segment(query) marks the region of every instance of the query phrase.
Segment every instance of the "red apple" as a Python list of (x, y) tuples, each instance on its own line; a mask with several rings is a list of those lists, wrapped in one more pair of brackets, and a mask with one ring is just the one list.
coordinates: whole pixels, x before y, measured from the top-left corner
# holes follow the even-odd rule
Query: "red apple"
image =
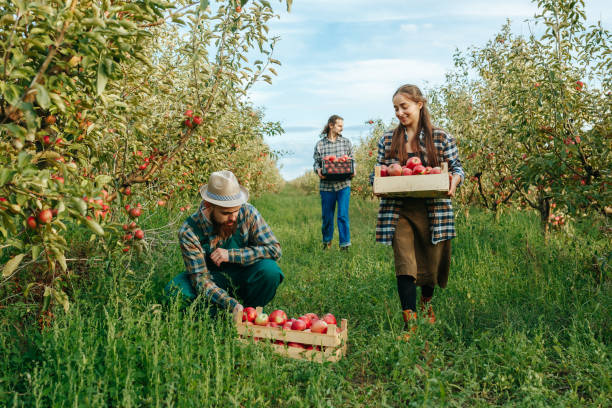
[(424, 174), (430, 174), (432, 169), (432, 167), (428, 166), (426, 166), (425, 169)]
[(402, 171), (402, 175), (404, 176), (408, 176), (413, 174), (411, 169), (407, 167), (404, 167)]
[(246, 307), (243, 311), (243, 321), (253, 322), (257, 316), (257, 312), (255, 308), (251, 307)]
[(269, 321), (267, 325), (267, 327), (277, 328), (280, 327), (278, 323), (270, 321)]
[(392, 163), (388, 168), (388, 175), (391, 176), (400, 176), (402, 173), (402, 168), (399, 164), (395, 163)]
[(139, 208), (132, 208), (129, 212), (130, 217), (135, 218), (139, 217), (141, 214), (141, 209)]
[(43, 138), (43, 143), (47, 145), (51, 144), (51, 141), (49, 136), (47, 135), (46, 134)]
[(380, 176), (383, 177), (387, 177), (388, 175), (388, 169), (386, 165), (382, 165), (381, 167)]
[(441, 174), (441, 168), (439, 167), (434, 167), (433, 169), (432, 167), (430, 174)]
[(123, 194), (127, 195), (131, 195), (131, 189), (130, 187), (126, 187), (123, 191)]
[(322, 319), (324, 321), (328, 324), (336, 324), (336, 319), (334, 315), (330, 313), (329, 313), (325, 315), (324, 315)]
[(36, 229), (37, 227), (37, 223), (35, 217), (31, 216), (27, 218), (26, 223), (28, 227), (32, 229)]
[(328, 158), (329, 161), (334, 162), (337, 160), (335, 155), (329, 155)]
[(126, 234), (123, 237), (123, 239), (124, 241), (128, 241), (133, 239), (133, 235), (131, 234)]
[(201, 117), (197, 116), (193, 117), (193, 122), (195, 125), (199, 125), (202, 124), (202, 120), (203, 121)]
[(51, 221), (53, 217), (52, 213), (50, 209), (46, 209), (42, 211), (41, 211), (38, 216), (38, 221), (42, 224), (47, 224)]
[(269, 321), (274, 322), (279, 325), (283, 325), (287, 320), (287, 316), (285, 312), (282, 310), (274, 310), (269, 316)]
[(133, 230), (133, 228), (134, 230), (137, 226), (136, 222), (132, 221), (129, 225), (129, 229)]
[(254, 322), (256, 325), (265, 326), (268, 324), (269, 320), (269, 316), (265, 313), (260, 313), (262, 314), (258, 314), (254, 321)]
[(140, 229), (139, 229), (134, 232), (134, 237), (139, 240), (142, 240), (144, 237), (144, 232)]
[(414, 169), (415, 166), (420, 165), (422, 164), (420, 159), (418, 157), (414, 156), (414, 157), (409, 158), (406, 164), (406, 166), (410, 168), (410, 169)]
[(288, 347), (292, 347), (304, 349), (305, 348), (303, 344), (294, 342), (290, 342), (286, 344)]
[(188, 117), (192, 117), (193, 115), (193, 110), (188, 110), (186, 111), (185, 111), (184, 115)]
[(299, 317), (299, 320), (302, 320), (306, 323), (306, 327), (307, 329), (311, 327), (312, 323), (312, 321), (308, 316), (302, 315), (304, 316)]
[(282, 329), (285, 330), (291, 330), (292, 326), (292, 325), (294, 321), (293, 319), (289, 320), (288, 320), (283, 324)]
[(413, 174), (418, 175), (424, 174), (425, 172), (425, 167), (420, 164), (416, 165), (412, 170), (413, 170)]
[(307, 328), (307, 324), (305, 320), (297, 319), (298, 320), (294, 320), (291, 327), (291, 330), (303, 331), (304, 330)]
[(192, 128), (193, 126), (192, 122), (188, 119), (187, 118), (184, 122), (184, 125), (189, 128)]
[(304, 315), (304, 316), (308, 317), (311, 321), (312, 323), (320, 318), (314, 313), (308, 313)]
[(328, 323), (324, 320), (317, 320), (312, 324), (311, 328), (311, 332), (316, 333), (327, 333)]

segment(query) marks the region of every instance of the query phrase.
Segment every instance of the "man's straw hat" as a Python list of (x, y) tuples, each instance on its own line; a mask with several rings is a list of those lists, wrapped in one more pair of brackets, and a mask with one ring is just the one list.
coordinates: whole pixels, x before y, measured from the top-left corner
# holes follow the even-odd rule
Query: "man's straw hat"
[(213, 172), (209, 178), (209, 183), (200, 187), (200, 193), (203, 199), (208, 202), (223, 207), (237, 207), (247, 202), (249, 196), (248, 192), (244, 187), (240, 186), (234, 174), (230, 171), (225, 170), (223, 171)]

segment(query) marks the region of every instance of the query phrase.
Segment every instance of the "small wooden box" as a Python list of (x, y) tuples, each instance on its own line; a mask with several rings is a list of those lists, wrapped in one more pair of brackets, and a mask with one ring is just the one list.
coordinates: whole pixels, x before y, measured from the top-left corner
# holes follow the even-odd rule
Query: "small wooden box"
[(429, 198), (443, 198), (448, 197), (449, 181), (448, 164), (444, 161), (441, 166), (441, 174), (414, 175), (406, 176), (391, 176), (381, 177), (381, 167), (376, 165), (373, 187), (373, 193), (387, 197), (406, 197)]
[[(319, 362), (337, 362), (346, 354), (348, 337), (347, 322), (346, 318), (341, 320), (340, 329), (339, 331), (336, 325), (328, 325), (328, 332), (324, 334), (292, 330), (284, 330), (279, 327), (258, 326), (251, 323), (242, 321), (242, 313), (236, 313), (233, 317), (239, 337), (241, 341), (251, 341), (255, 338), (262, 339), (268, 339), (273, 342), (279, 340), (286, 343), (293, 342), (315, 347), (309, 350), (277, 344), (271, 344), (275, 352), (288, 357), (305, 360)], [(262, 313), (262, 307), (256, 308), (258, 314)]]

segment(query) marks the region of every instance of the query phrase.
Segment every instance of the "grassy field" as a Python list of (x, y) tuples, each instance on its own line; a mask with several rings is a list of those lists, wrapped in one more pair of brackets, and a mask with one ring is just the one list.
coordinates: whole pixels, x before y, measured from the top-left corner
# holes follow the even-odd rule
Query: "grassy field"
[[(472, 210), (469, 216), (458, 214), (459, 238), (453, 241), (453, 262), (448, 289), (435, 291), (434, 303), (439, 322), (432, 326), (423, 324), (408, 343), (395, 340), (403, 324), (394, 279), (392, 249), (374, 243), (375, 202), (351, 200), (352, 249), (347, 256), (336, 248), (325, 252), (320, 250), (320, 205), (318, 196), (305, 195), (288, 186), (280, 195), (269, 195), (253, 200), (281, 242), (284, 251), (280, 264), (286, 277), (268, 311), (282, 307), (291, 316), (330, 312), (349, 321), (349, 354), (338, 363), (315, 364), (274, 356), (265, 344), (239, 345), (228, 318), (212, 320), (197, 304), (183, 312), (176, 304), (164, 305), (161, 292), (166, 281), (183, 269), (178, 244), (159, 245), (148, 256), (125, 267), (97, 268), (87, 280), (75, 281), (76, 300), (67, 316), (58, 309), (54, 326), (39, 333), (13, 321), (20, 311), (3, 309), (0, 316), (0, 406), (12, 407), (393, 407), (416, 406), (609, 406), (612, 396), (610, 344), (612, 299), (609, 275), (600, 282), (592, 266), (592, 254), (610, 252), (610, 244), (596, 229), (586, 224), (568, 234), (553, 234), (546, 243), (540, 234), (536, 215), (527, 213), (505, 213), (496, 221), (491, 214)], [(147, 228), (159, 228), (167, 223), (169, 215), (161, 213), (150, 219)], [(170, 236), (176, 237), (174, 224)]]

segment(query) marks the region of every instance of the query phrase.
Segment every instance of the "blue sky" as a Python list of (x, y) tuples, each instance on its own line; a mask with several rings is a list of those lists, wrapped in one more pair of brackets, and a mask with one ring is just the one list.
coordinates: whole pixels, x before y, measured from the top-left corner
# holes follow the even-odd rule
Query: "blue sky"
[[(312, 153), (319, 134), (328, 117), (337, 113), (345, 119), (344, 135), (357, 144), (369, 129), (363, 123), (372, 117), (390, 121), (394, 116), (390, 97), (397, 87), (406, 83), (412, 83), (424, 88), (443, 83), (445, 73), (453, 68), (453, 54), (457, 48), (464, 51), (470, 46), (481, 46), (497, 34), (508, 18), (512, 21), (512, 31), (518, 34), (528, 34), (533, 27), (532, 17), (537, 11), (536, 4), (526, 0), (504, 1), (459, 1), (353, 0), (295, 0), (290, 14), (278, 5), (280, 18), (270, 23), (270, 34), (281, 36), (280, 41), (275, 50), (275, 57), (282, 62), (272, 86), (262, 82), (253, 88), (250, 97), (254, 104), (264, 108), (267, 120), (280, 121), (286, 131), (283, 135), (266, 139), (273, 149), (287, 152), (280, 161), (282, 176), (287, 180), (297, 177), (312, 168)], [(586, 2), (587, 18), (591, 21), (601, 20), (609, 30), (611, 20), (612, 8), (609, 1), (595, 0)]]

